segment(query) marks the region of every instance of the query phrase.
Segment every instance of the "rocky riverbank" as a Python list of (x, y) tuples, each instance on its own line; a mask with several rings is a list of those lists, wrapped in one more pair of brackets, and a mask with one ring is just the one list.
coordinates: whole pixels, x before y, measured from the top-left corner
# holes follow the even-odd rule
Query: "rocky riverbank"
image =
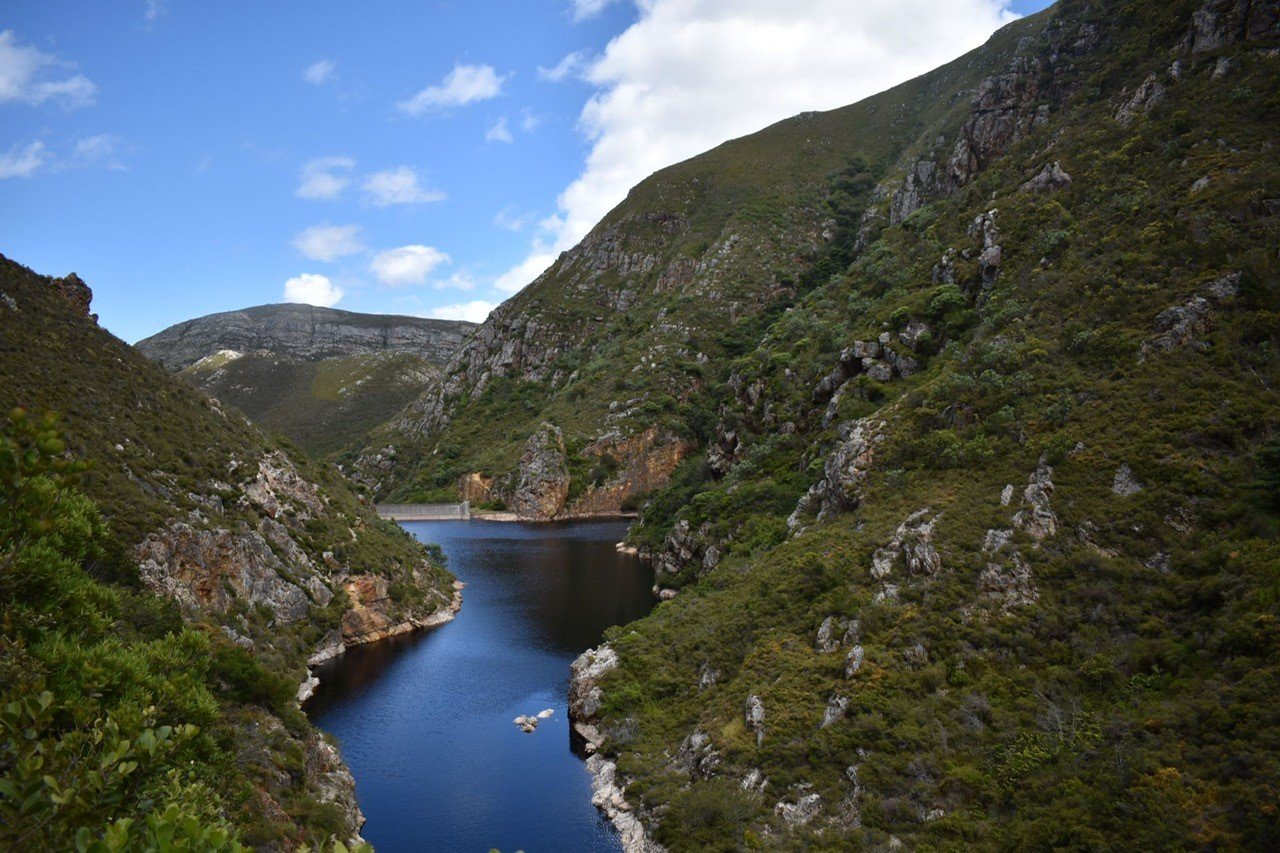
[(604, 696), (600, 682), (618, 665), (617, 655), (606, 643), (596, 648), (587, 650), (571, 664), (571, 678), (569, 690), (569, 713), (572, 729), (582, 740), (588, 756), (586, 766), (592, 777), (592, 802), (613, 824), (619, 833), (625, 853), (663, 853), (665, 848), (650, 838), (643, 822), (625, 796), (626, 780), (619, 777), (617, 763), (598, 752), (604, 740), (604, 735), (598, 726), (598, 713)]

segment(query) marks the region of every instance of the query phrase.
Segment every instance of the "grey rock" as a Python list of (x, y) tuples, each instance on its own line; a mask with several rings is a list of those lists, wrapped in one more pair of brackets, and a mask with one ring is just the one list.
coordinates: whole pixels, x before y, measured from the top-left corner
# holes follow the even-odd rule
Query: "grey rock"
[(722, 762), (720, 755), (714, 748), (709, 736), (701, 730), (696, 730), (685, 738), (671, 764), (672, 768), (689, 776), (693, 779), (709, 779), (714, 777)]
[(849, 678), (858, 673), (862, 667), (865, 659), (865, 651), (861, 645), (854, 645), (847, 656), (845, 663), (845, 677)]
[(820, 725), (822, 728), (826, 728), (844, 718), (850, 701), (847, 697), (836, 696), (832, 696), (829, 700), (824, 712), (823, 719)]
[(816, 793), (810, 793), (799, 798), (796, 803), (779, 802), (775, 807), (775, 811), (791, 829), (806, 825), (814, 819), (821, 809), (821, 797)]
[(569, 488), (569, 476), (562, 432), (555, 424), (543, 423), (539, 429), (530, 436), (520, 463), (517, 484), (508, 502), (510, 507), (522, 518), (541, 520), (553, 519), (564, 507)]
[(1051, 164), (1046, 164), (1039, 173), (1029, 180), (1021, 185), (1020, 189), (1024, 191), (1037, 192), (1044, 192), (1068, 186), (1072, 181), (1071, 176), (1062, 169), (1059, 162), (1055, 161)]
[(765, 720), (765, 710), (761, 699), (756, 695), (752, 694), (747, 698), (744, 709), (744, 720), (747, 728), (755, 734), (757, 746), (761, 745), (765, 734), (764, 724)]
[(1058, 528), (1058, 520), (1056, 514), (1050, 509), (1050, 501), (1055, 488), (1052, 480), (1053, 470), (1042, 456), (1023, 493), (1023, 503), (1026, 509), (1019, 511), (1013, 518), (1015, 525), (1023, 529), (1034, 539), (1039, 542), (1054, 535)]
[(1015, 552), (1006, 563), (988, 563), (979, 575), (978, 584), (978, 593), (981, 598), (998, 605), (1000, 609), (1006, 611), (1013, 608), (1033, 604), (1038, 600), (1039, 594), (1033, 579), (1030, 565), (1021, 554)]
[(1159, 81), (1156, 74), (1152, 73), (1139, 86), (1133, 95), (1122, 103), (1114, 117), (1117, 122), (1124, 126), (1131, 125), (1138, 116), (1146, 113), (1154, 106), (1162, 101), (1165, 96), (1165, 88)]
[(1122, 464), (1116, 471), (1113, 479), (1112, 492), (1120, 497), (1128, 497), (1138, 493), (1144, 488), (1143, 484), (1136, 478), (1128, 464)]
[(362, 355), (388, 351), (417, 353), (433, 363), (444, 365), (477, 326), (468, 322), (385, 315), (372, 315), (299, 304), (278, 304), (209, 315), (174, 325), (135, 344), (144, 354), (175, 372), (221, 350), (248, 352), (263, 350), (313, 361), (342, 356)]

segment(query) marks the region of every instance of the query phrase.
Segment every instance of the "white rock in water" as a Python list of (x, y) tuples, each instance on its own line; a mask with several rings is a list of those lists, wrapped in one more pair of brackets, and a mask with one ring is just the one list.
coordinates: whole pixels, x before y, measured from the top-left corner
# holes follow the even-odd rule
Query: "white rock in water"
[(537, 728), (538, 722), (538, 718), (533, 716), (519, 715), (512, 722), (525, 733), (531, 733)]
[(553, 709), (548, 708), (540, 712), (536, 715), (538, 720), (545, 719), (551, 717), (554, 713)]

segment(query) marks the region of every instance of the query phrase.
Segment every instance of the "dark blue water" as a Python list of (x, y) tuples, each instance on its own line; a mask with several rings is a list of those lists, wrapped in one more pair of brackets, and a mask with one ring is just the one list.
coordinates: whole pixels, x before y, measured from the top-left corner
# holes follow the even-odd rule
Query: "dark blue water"
[[(336, 735), (356, 780), (359, 802), (368, 820), (362, 835), (384, 853), (415, 851), (613, 851), (621, 850), (617, 835), (590, 803), (590, 779), (580, 758), (571, 751), (566, 705), (570, 661), (599, 642), (606, 627), (637, 619), (652, 607), (652, 574), (638, 559), (616, 553), (614, 546), (625, 535), (626, 523), (609, 521), (535, 525), (471, 521), (405, 523), (411, 534), (442, 545), (452, 571), (465, 583), (463, 608), (454, 621), (431, 630), (351, 650), (317, 671), (322, 683), (306, 710), (319, 727)], [(512, 724), (514, 716), (548, 709), (555, 711), (530, 735)]]

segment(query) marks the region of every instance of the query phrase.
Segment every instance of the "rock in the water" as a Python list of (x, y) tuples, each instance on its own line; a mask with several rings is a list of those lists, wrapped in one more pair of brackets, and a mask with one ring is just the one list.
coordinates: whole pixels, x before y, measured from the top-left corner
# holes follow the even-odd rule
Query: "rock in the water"
[(531, 733), (536, 730), (539, 720), (537, 716), (521, 715), (514, 718), (513, 723), (525, 733)]

